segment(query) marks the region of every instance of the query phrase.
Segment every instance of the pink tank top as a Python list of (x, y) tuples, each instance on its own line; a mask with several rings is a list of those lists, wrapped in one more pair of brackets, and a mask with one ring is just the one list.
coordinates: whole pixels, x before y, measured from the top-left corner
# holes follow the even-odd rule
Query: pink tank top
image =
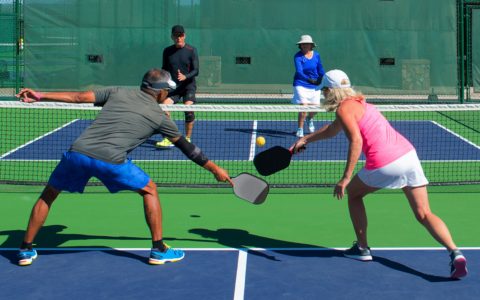
[(363, 141), (362, 150), (366, 157), (366, 163), (365, 168), (369, 170), (380, 168), (394, 161), (414, 149), (413, 145), (403, 136), (393, 128), (381, 113), (372, 105), (367, 103), (361, 98), (355, 98), (355, 100), (363, 104), (365, 108), (365, 112), (362, 118), (358, 123)]

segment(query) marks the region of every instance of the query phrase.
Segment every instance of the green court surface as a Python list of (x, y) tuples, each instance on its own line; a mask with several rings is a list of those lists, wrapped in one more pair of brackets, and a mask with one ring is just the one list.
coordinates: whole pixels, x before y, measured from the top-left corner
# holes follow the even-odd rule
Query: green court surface
[[(241, 248), (246, 247), (263, 248), (348, 247), (355, 238), (349, 218), (346, 199), (339, 201), (332, 197), (330, 188), (293, 189), (273, 189), (264, 204), (256, 206), (235, 197), (229, 188), (205, 189), (177, 189), (160, 187), (159, 191), (163, 208), (164, 224), (164, 238), (171, 246), (185, 248)], [(151, 244), (147, 227), (144, 218), (141, 198), (134, 193), (128, 192), (110, 194), (102, 187), (89, 187), (84, 194), (62, 193), (53, 206), (46, 224), (35, 241), (39, 248), (76, 247), (149, 248)], [(399, 191), (383, 191), (365, 198), (369, 220), (369, 239), (371, 247), (441, 247), (415, 219), (403, 194)], [(480, 237), (478, 233), (478, 215), (480, 211), (479, 185), (449, 187), (430, 187), (430, 204), (433, 211), (447, 223), (458, 247), (480, 247)], [(0, 248), (17, 248), (21, 242), (31, 208), (39, 194), (41, 187), (0, 185)]]

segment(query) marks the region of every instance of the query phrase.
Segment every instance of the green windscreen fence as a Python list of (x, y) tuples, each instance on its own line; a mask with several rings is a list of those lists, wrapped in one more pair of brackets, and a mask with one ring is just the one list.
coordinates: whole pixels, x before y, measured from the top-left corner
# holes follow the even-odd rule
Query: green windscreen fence
[(427, 95), (457, 101), (457, 1), (453, 0), (382, 0), (305, 0), (300, 2), (288, 0), (141, 0), (23, 0), (25, 51), (25, 86), (46, 90), (59, 89), (80, 89), (112, 85), (136, 86), (146, 69), (161, 66), (162, 49), (171, 44), (170, 29), (173, 24), (182, 24), (186, 29), (187, 41), (198, 49), (200, 59), (199, 92), (218, 94), (292, 94), (291, 84), (294, 72), (293, 57), (298, 50), (296, 43), (303, 34), (311, 35), (322, 58), (325, 69), (343, 69), (349, 74), (355, 86), (366, 94), (379, 95), (381, 99), (392, 100), (397, 95), (416, 100), (438, 99)]
[(480, 95), (480, 1), (479, 3), (478, 9), (473, 10), (472, 17), (472, 73), (473, 83), (472, 81), (473, 88), (473, 92)]
[(10, 98), (18, 87), (22, 77), (22, 56), (18, 47), (22, 45), (16, 44), (20, 41), (16, 38), (19, 36), (20, 5), (20, 1), (0, 0), (0, 100)]

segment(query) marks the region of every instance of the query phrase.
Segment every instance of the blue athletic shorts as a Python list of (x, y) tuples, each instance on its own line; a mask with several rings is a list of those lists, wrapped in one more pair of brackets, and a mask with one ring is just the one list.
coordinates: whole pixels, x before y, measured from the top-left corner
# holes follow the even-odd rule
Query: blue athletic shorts
[(48, 184), (59, 190), (65, 190), (71, 192), (83, 192), (86, 185), (91, 177), (96, 177), (104, 184), (111, 193), (114, 193), (123, 190), (129, 190), (136, 191), (141, 189), (148, 184), (150, 177), (141, 169), (129, 160), (121, 164), (113, 164), (102, 161), (77, 152), (67, 151), (63, 155), (61, 160), (51, 175)]

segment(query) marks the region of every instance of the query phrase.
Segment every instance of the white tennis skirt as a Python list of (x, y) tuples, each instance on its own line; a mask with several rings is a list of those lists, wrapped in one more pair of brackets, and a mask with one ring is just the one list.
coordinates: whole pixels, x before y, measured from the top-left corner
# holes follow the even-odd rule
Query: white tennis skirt
[(301, 86), (294, 86), (293, 89), (293, 93), (292, 104), (318, 105), (320, 105), (320, 100), (322, 96), (321, 90), (317, 89), (306, 88)]
[(396, 160), (381, 168), (370, 170), (363, 168), (357, 173), (362, 182), (369, 186), (377, 188), (398, 189), (406, 186), (413, 187), (423, 186), (429, 183), (425, 176), (417, 154), (414, 149)]

